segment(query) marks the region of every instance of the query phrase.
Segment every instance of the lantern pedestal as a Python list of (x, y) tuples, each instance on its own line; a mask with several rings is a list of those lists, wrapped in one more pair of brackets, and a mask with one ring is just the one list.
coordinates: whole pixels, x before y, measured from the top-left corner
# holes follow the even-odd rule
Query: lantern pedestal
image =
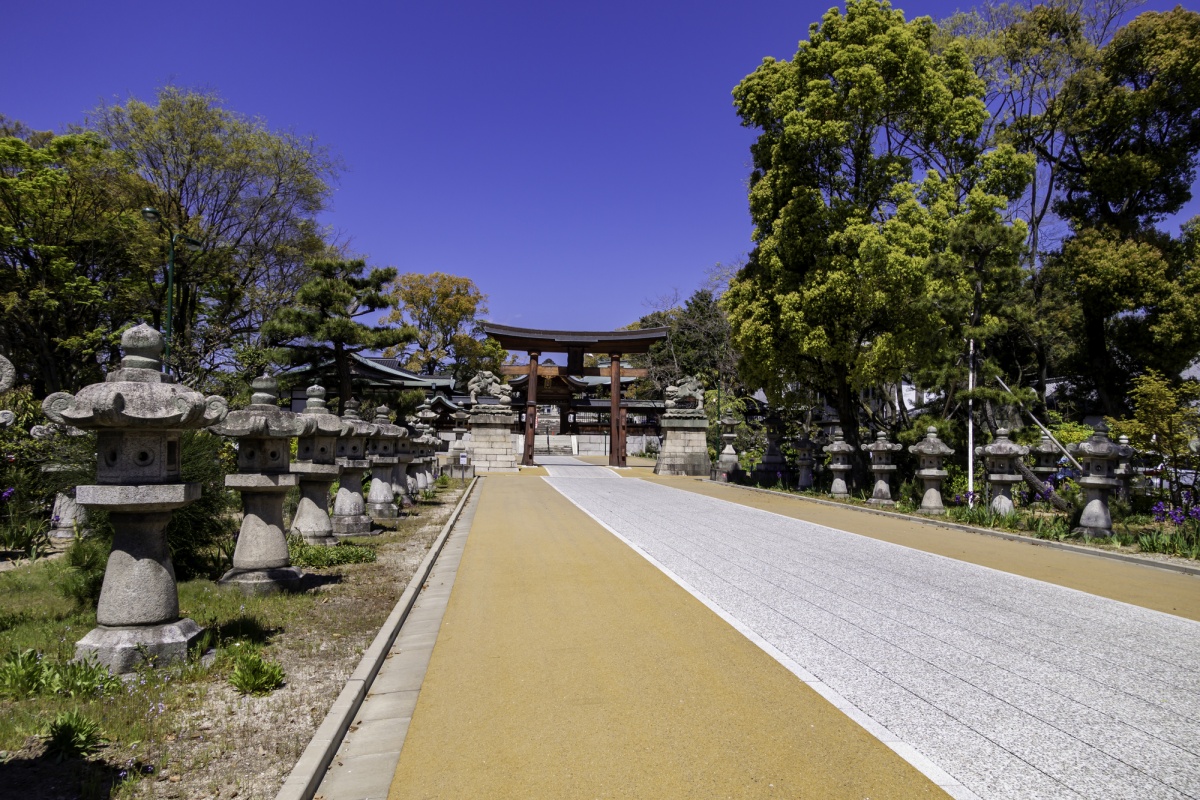
[(665, 413), (661, 420), (664, 439), (654, 470), (654, 474), (671, 475), (708, 476), (711, 469), (711, 461), (708, 454), (707, 437), (708, 420), (704, 412), (685, 409), (681, 411), (672, 410)]

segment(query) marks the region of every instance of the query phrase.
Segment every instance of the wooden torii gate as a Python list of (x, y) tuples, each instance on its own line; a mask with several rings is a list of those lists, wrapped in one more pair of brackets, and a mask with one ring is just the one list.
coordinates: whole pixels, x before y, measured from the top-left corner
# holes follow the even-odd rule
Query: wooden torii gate
[[(626, 458), (624, 413), (620, 407), (621, 393), (621, 377), (646, 377), (647, 371), (643, 369), (629, 369), (622, 371), (621, 358), (626, 355), (648, 352), (651, 345), (666, 340), (667, 328), (661, 327), (636, 330), (601, 332), (539, 330), (504, 326), (488, 322), (481, 325), (484, 333), (499, 342), (506, 350), (527, 352), (529, 359), (529, 366), (506, 366), (502, 368), (503, 374), (513, 376), (528, 375), (525, 426), (525, 442), (522, 465), (533, 465), (536, 422), (536, 396), (539, 377), (564, 376), (584, 377), (589, 376), (604, 377), (604, 370), (598, 367), (584, 367), (584, 354), (608, 355), (612, 359), (608, 371), (611, 382), (609, 466), (626, 467)], [(567, 367), (541, 365), (537, 362), (542, 353), (567, 353)]]

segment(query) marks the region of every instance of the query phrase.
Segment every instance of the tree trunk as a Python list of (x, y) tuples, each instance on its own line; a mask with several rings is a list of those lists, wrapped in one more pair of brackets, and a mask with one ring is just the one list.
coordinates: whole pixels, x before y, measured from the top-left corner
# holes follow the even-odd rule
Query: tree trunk
[(1050, 484), (1042, 482), (1034, 472), (1019, 458), (1016, 462), (1017, 468), (1028, 486), (1037, 493), (1048, 493), (1049, 502), (1058, 510), (1068, 514), (1073, 510), (1071, 504), (1056, 494)]

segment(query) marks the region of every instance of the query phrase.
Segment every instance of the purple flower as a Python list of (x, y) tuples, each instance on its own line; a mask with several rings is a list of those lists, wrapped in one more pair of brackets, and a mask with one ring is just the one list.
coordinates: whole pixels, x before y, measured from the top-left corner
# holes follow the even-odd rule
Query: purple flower
[(1196, 520), (1200, 520), (1200, 505), (1195, 505), (1190, 508), (1188, 513), (1190, 517)]
[(1186, 518), (1183, 509), (1179, 508), (1173, 508), (1168, 514), (1172, 522), (1177, 526), (1182, 525)]
[(1162, 501), (1160, 501), (1151, 508), (1155, 522), (1162, 522), (1166, 520), (1167, 510), (1166, 504)]
[(9, 487), (0, 494), (0, 502), (7, 502), (12, 496), (15, 492), (15, 487)]

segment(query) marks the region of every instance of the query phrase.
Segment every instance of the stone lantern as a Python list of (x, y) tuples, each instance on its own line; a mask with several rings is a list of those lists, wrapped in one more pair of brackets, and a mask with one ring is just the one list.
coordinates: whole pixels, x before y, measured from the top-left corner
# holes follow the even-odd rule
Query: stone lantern
[(995, 440), (990, 445), (975, 447), (975, 455), (985, 458), (985, 467), (988, 482), (993, 494), (990, 507), (993, 512), (1004, 515), (1014, 513), (1015, 509), (1012, 498), (1012, 485), (1023, 480), (1016, 466), (1017, 461), (1030, 452), (1029, 447), (1016, 444), (1008, 438), (1009, 432), (1006, 428), (997, 429)]
[(1031, 448), (1031, 453), (1035, 455), (1036, 463), (1031, 469), (1043, 483), (1051, 483), (1058, 471), (1061, 452), (1048, 433), (1043, 431), (1040, 442)]
[(1133, 480), (1136, 475), (1132, 460), (1136, 451), (1130, 446), (1128, 436), (1122, 434), (1118, 440), (1119, 446), (1122, 448), (1117, 465), (1114, 471), (1114, 475), (1118, 482), (1117, 497), (1123, 500), (1128, 500), (1131, 494)]
[(331, 522), (335, 536), (343, 537), (370, 534), (372, 530), (372, 522), (366, 511), (362, 490), (363, 473), (369, 466), (367, 447), (367, 439), (376, 433), (376, 426), (361, 419), (358, 412), (361, 404), (356, 400), (351, 399), (346, 402), (342, 419), (346, 424), (337, 445), (337, 462), (342, 469), (339, 488), (334, 500), (334, 507)]
[(721, 439), (724, 445), (713, 471), (713, 479), (720, 482), (729, 482), (737, 480), (741, 471), (739, 459), (733, 445), (736, 436), (735, 432), (736, 420), (727, 414), (720, 422), (722, 429)]
[(298, 475), (290, 470), (290, 439), (294, 437), (310, 437), (317, 431), (318, 421), (315, 416), (295, 413), (278, 407), (278, 384), (274, 378), (265, 374), (251, 382), (251, 404), (245, 409), (229, 412), (223, 422), (209, 428), (215, 434), (237, 439), (237, 473), (225, 476), (225, 486), (240, 491), (243, 505), (243, 517), (233, 558), (233, 566), (218, 582), (224, 585), (232, 585), (249, 594), (265, 594), (296, 587), (302, 577), (301, 570), (291, 566), (283, 524), (283, 506), (286, 493), (298, 483)]
[(844, 441), (841, 428), (835, 428), (833, 432), (833, 441), (821, 449), (830, 455), (830, 469), (834, 474), (830, 492), (832, 497), (844, 499), (850, 496), (845, 476), (852, 470), (851, 456), (854, 451), (853, 446)]
[[(12, 388), (15, 382), (15, 368), (7, 358), (0, 356), (0, 393), (5, 392)], [(15, 420), (15, 416), (12, 411), (6, 410), (0, 410), (0, 429), (11, 426)]]
[(320, 385), (308, 386), (306, 406), (300, 413), (303, 417), (315, 420), (317, 428), (309, 435), (300, 437), (297, 447), (297, 460), (291, 466), (291, 471), (298, 476), (301, 496), (292, 524), (291, 533), (301, 537), (306, 543), (316, 545), (332, 545), (337, 543), (329, 516), (329, 487), (337, 480), (340, 468), (336, 462), (338, 440), (346, 426), (342, 419), (328, 410), (325, 401), (325, 391)]
[(1108, 506), (1108, 494), (1119, 486), (1116, 470), (1118, 461), (1131, 459), (1134, 453), (1133, 448), (1125, 444), (1114, 443), (1109, 438), (1106, 424), (1102, 422), (1094, 426), (1094, 434), (1082, 443), (1068, 445), (1068, 449), (1080, 463), (1083, 472), (1077, 483), (1086, 490), (1086, 501), (1078, 526), (1072, 533), (1080, 533), (1089, 538), (1094, 536), (1107, 537), (1112, 535), (1111, 519)]
[(423, 470), (425, 474), (427, 487), (433, 484), (437, 477), (437, 455), (443, 440), (437, 435), (436, 422), (438, 414), (431, 409), (427, 401), (418, 410), (416, 414), (423, 444), (425, 448), (425, 454), (423, 462)]
[(417, 457), (419, 446), (416, 442), (414, 432), (405, 425), (396, 425), (404, 434), (395, 441), (395, 454), (396, 462), (389, 474), (389, 478), (393, 494), (398, 510), (412, 505), (414, 500), (409, 491), (409, 478), (408, 473)]
[(465, 438), (467, 421), (470, 415), (460, 407), (452, 416), (455, 423), (454, 431), (455, 439), (448, 449), (448, 467), (450, 475), (461, 480), (466, 480), (474, 476), (474, 467), (470, 462), (470, 455), (467, 449)]
[(874, 505), (889, 506), (896, 505), (891, 496), (890, 480), (897, 467), (892, 461), (892, 454), (902, 449), (902, 444), (889, 442), (884, 431), (878, 431), (875, 442), (860, 444), (862, 450), (868, 452), (871, 462), (870, 469), (873, 474), (875, 482), (873, 493), (867, 502)]
[(909, 452), (917, 456), (919, 467), (915, 475), (922, 480), (925, 490), (919, 511), (924, 514), (933, 515), (941, 515), (945, 513), (941, 493), (941, 485), (948, 475), (943, 468), (943, 459), (953, 453), (953, 449), (939, 439), (936, 427), (929, 425), (925, 438), (916, 444), (909, 447)]
[(783, 486), (791, 485), (792, 471), (791, 467), (778, 448), (781, 424), (777, 417), (772, 416), (768, 421), (766, 427), (766, 446), (762, 459), (754, 468), (752, 472), (752, 478), (757, 484), (772, 486), (779, 484)]
[(228, 407), (222, 397), (206, 397), (179, 385), (161, 371), (162, 335), (144, 323), (122, 334), (123, 357), (120, 368), (109, 373), (104, 383), (88, 385), (75, 395), (59, 392), (44, 399), (43, 411), (50, 420), (61, 425), (97, 431), (97, 484), (76, 487), (76, 500), (82, 507), (107, 510), (115, 533), (97, 609), (97, 626), (76, 644), (76, 659), (94, 658), (117, 673), (129, 672), (148, 657), (160, 664), (185, 658), (188, 646), (202, 630), (192, 619), (180, 618), (177, 587), (164, 532), (172, 511), (196, 501), (200, 495), (200, 484), (181, 482), (180, 450), (181, 432), (210, 426), (224, 418)]
[[(72, 539), (83, 530), (87, 522), (86, 510), (79, 506), (76, 500), (74, 487), (67, 486), (56, 492), (52, 510), (52, 525), (48, 535), (52, 538), (61, 539)], [(48, 426), (36, 425), (31, 428), (30, 434), (33, 438), (41, 440), (52, 440), (60, 436), (83, 436), (86, 432), (74, 427), (53, 424)], [(48, 474), (63, 473), (69, 471), (69, 467), (62, 463), (52, 461), (41, 465), (41, 472)]]
[(398, 464), (396, 449), (399, 439), (408, 437), (407, 430), (390, 422), (388, 406), (382, 405), (375, 409), (374, 423), (377, 431), (368, 439), (368, 452), (372, 477), (371, 486), (366, 501), (368, 513), (375, 520), (391, 520), (397, 518), (396, 499), (391, 479), (394, 467)]
[(813, 489), (814, 484), (814, 466), (815, 462), (814, 453), (817, 445), (806, 431), (797, 438), (795, 443), (797, 454), (797, 488), (801, 490)]

